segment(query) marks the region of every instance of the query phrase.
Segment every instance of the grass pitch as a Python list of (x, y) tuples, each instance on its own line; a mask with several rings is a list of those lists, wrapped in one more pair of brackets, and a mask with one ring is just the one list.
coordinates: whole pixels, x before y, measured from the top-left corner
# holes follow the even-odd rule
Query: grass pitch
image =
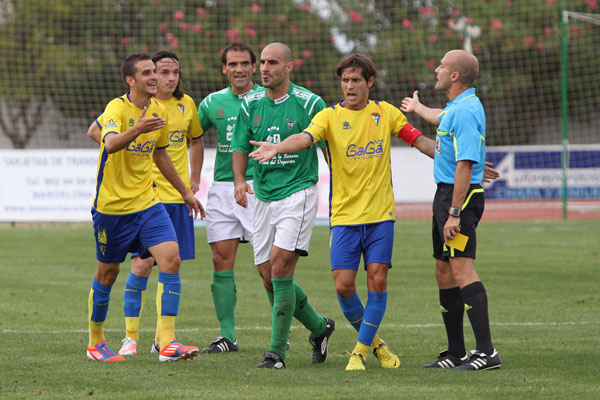
[[(459, 399), (600, 399), (600, 260), (600, 220), (524, 222), (482, 222), (478, 231), (478, 258), (475, 266), (488, 292), (492, 337), (504, 363), (500, 370), (469, 373), (423, 370), (422, 364), (432, 361), (446, 346), (444, 329), (441, 322), (431, 249), (429, 222), (400, 220), (396, 225), (394, 257), (389, 279), (387, 312), (379, 333), (403, 362), (399, 370), (382, 370), (372, 355), (367, 358), (367, 372), (343, 371), (357, 335), (343, 317), (335, 295), (328, 259), (328, 228), (315, 227), (309, 257), (300, 260), (295, 276), (318, 311), (337, 320), (337, 330), (331, 337), (328, 360), (323, 365), (312, 365), (307, 331), (296, 321), (292, 324), (291, 343), (285, 371), (255, 369), (270, 341), (270, 317), (268, 301), (252, 262), (250, 246), (240, 245), (236, 268), (237, 293), (237, 336), (240, 352), (199, 356), (191, 362), (161, 363), (149, 351), (153, 339), (156, 316), (154, 300), (157, 275), (156, 269), (150, 278), (146, 303), (142, 318), (139, 354), (123, 363), (104, 364), (86, 361), (87, 329), (87, 299), (95, 268), (95, 252), (91, 226), (0, 226), (0, 398), (20, 399), (81, 398), (123, 399), (184, 398), (239, 399), (267, 398), (280, 399)], [(204, 347), (219, 334), (210, 291), (212, 277), (211, 256), (204, 229), (197, 228), (197, 260), (182, 263), (183, 296), (176, 328), (179, 341)], [(130, 263), (126, 260), (112, 292), (110, 310), (105, 327), (108, 344), (117, 352), (124, 334), (122, 294)], [(366, 300), (365, 272), (358, 272), (359, 295)], [(465, 315), (465, 331), (468, 349), (474, 346), (473, 335)]]

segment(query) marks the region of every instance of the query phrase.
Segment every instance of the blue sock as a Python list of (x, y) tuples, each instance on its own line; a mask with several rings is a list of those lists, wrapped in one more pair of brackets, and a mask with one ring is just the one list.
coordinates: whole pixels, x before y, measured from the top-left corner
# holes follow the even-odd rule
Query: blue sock
[(93, 294), (92, 299), (92, 306), (91, 320), (94, 322), (101, 322), (105, 321), (109, 307), (110, 295), (112, 287), (103, 285), (94, 278), (92, 285)]
[(125, 317), (139, 317), (142, 303), (142, 292), (147, 289), (148, 277), (140, 277), (131, 272), (130, 271), (124, 290), (124, 311)]
[(181, 290), (180, 276), (179, 273), (173, 273), (159, 272), (158, 283), (159, 281), (159, 291), (162, 286), (161, 303), (161, 316), (177, 316), (179, 306)]
[(358, 341), (359, 342), (370, 347), (385, 313), (387, 301), (387, 292), (368, 292), (368, 299), (366, 304), (362, 323), (359, 330)]
[(356, 292), (353, 295), (343, 298), (338, 295), (338, 300), (342, 309), (343, 313), (350, 324), (359, 332), (365, 309), (363, 306), (361, 301)]

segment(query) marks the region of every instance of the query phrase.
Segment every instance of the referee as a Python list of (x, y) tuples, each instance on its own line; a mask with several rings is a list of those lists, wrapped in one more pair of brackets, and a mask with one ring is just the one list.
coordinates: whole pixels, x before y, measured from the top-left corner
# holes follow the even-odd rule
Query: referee
[[(448, 350), (441, 352), (437, 361), (423, 366), (427, 368), (452, 368), (456, 370), (478, 370), (495, 369), (501, 367), (501, 360), (492, 343), (489, 322), (486, 290), (474, 269), (474, 260), (476, 256), (476, 228), (484, 210), (484, 191), (481, 186), (484, 175), (486, 122), (484, 110), (473, 86), (480, 70), (477, 57), (463, 50), (452, 50), (445, 54), (435, 72), (438, 78), (434, 89), (445, 92), (449, 101), (444, 109), (432, 109), (420, 104), (416, 91), (411, 98), (403, 99), (401, 110), (407, 112), (415, 112), (427, 121), (438, 125), (434, 158), (434, 177), (437, 187), (433, 205), (433, 255), (436, 260), (436, 275), (442, 314), (448, 338)], [(476, 340), (476, 350), (471, 350), (471, 356), (467, 358), (463, 332), (463, 316), (466, 309)], [(454, 242), (462, 239), (466, 241), (465, 248)]]

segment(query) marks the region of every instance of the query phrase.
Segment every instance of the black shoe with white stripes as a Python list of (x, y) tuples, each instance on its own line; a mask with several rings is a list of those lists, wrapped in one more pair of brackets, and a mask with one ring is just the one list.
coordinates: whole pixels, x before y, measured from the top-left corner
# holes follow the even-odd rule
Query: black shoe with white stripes
[(256, 368), (279, 369), (285, 368), (285, 362), (280, 355), (272, 351), (268, 350), (264, 352), (263, 360), (258, 364), (257, 364)]
[(331, 335), (335, 329), (335, 321), (328, 317), (324, 317), (326, 321), (326, 326), (325, 331), (318, 337), (314, 337), (311, 333), (309, 336), (309, 341), (313, 347), (312, 354), (312, 363), (322, 363), (326, 360), (328, 352), (328, 339)]
[(496, 369), (501, 367), (501, 361), (497, 351), (494, 348), (493, 354), (489, 356), (484, 353), (473, 350), (471, 352), (472, 354), (468, 361), (462, 365), (454, 368), (454, 370), (462, 371), (467, 370), (483, 370)]
[(202, 349), (201, 353), (218, 353), (238, 351), (237, 341), (233, 342), (233, 343), (224, 337), (218, 336), (210, 345)]
[(461, 366), (467, 362), (468, 358), (466, 354), (461, 358), (455, 357), (449, 354), (447, 350), (440, 352), (438, 359), (435, 362), (423, 365), (423, 368), (432, 368), (451, 369), (456, 367)]

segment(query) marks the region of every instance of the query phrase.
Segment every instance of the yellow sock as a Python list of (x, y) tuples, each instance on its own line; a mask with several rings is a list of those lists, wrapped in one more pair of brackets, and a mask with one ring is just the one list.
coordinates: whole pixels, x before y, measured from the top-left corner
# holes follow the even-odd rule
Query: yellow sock
[(351, 352), (354, 354), (361, 354), (366, 361), (366, 359), (370, 346), (357, 342), (353, 351)]
[(104, 322), (96, 322), (92, 321), (93, 295), (93, 288), (90, 292), (88, 300), (88, 311), (89, 333), (89, 347), (95, 347), (99, 343), (105, 340), (103, 333), (103, 328)]
[(126, 336), (136, 341), (139, 341), (139, 326), (140, 318), (138, 317), (125, 317), (126, 331)]
[(155, 343), (160, 343), (160, 332), (158, 326), (158, 319), (157, 321), (157, 327), (156, 329), (154, 343), (157, 344)]
[(170, 342), (175, 339), (175, 316), (158, 316), (158, 326), (160, 341), (161, 350), (166, 348)]
[(90, 319), (89, 324), (89, 347), (95, 347), (99, 343), (105, 340), (103, 333), (103, 322), (95, 322)]
[(126, 336), (131, 338), (136, 341), (139, 341), (139, 327), (140, 321), (145, 303), (146, 295), (146, 290), (141, 290), (141, 300), (139, 316), (137, 317), (125, 317), (126, 331)]
[(370, 347), (371, 350), (373, 350), (379, 347), (380, 345), (381, 344), (385, 342), (376, 334), (374, 338)]

